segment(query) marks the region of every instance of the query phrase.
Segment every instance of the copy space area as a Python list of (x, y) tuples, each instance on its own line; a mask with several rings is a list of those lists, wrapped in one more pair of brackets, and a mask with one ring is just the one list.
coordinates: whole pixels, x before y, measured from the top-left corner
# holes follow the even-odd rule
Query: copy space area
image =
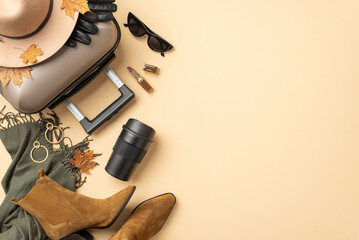
[[(87, 182), (77, 191), (91, 197), (104, 198), (133, 183), (137, 189), (124, 214), (111, 228), (104, 230), (90, 230), (97, 240), (105, 240), (115, 233), (134, 207), (143, 200), (165, 192), (173, 192), (177, 198), (177, 204), (167, 223), (153, 240), (216, 240), (220, 239), (239, 240), (359, 240), (359, 38), (359, 0), (302, 0), (270, 1), (266, 0), (182, 1), (151, 0), (119, 1), (116, 17), (121, 26), (122, 38), (116, 53), (117, 57), (111, 65), (124, 83), (136, 93), (135, 101), (92, 134), (91, 149), (102, 154), (97, 160), (99, 164), (87, 178)], [(156, 129), (155, 142), (129, 182), (123, 182), (110, 176), (104, 170), (122, 126), (130, 118), (136, 118)], [(136, 38), (123, 26), (130, 10), (154, 31), (173, 44), (174, 48), (163, 57), (149, 49), (146, 37)], [(90, 90), (97, 91), (94, 97), (83, 93), (79, 103), (91, 117), (118, 96), (115, 88), (108, 79), (108, 86)], [(70, 126), (69, 135), (75, 143), (87, 136), (78, 122), (62, 104), (55, 109), (64, 126)], [(127, 70), (128, 65), (140, 72), (155, 89), (151, 94), (145, 92)], [(10, 160), (6, 150), (0, 146), (0, 174), (5, 172)], [(160, 67), (160, 74), (156, 76), (142, 71), (145, 62)], [(2, 96), (0, 102), (12, 109)], [(0, 190), (0, 200), (5, 194)]]

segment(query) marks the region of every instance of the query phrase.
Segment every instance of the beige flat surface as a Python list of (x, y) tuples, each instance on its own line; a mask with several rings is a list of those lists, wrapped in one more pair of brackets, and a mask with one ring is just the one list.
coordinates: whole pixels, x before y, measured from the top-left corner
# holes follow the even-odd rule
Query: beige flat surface
[[(134, 102), (95, 133), (91, 145), (95, 151), (104, 153), (98, 160), (99, 164), (80, 192), (93, 197), (106, 197), (129, 184), (135, 184), (138, 188), (122, 219), (142, 200), (169, 191), (177, 195), (178, 203), (170, 219), (154, 240), (236, 239), (257, 240), (359, 240), (359, 74), (359, 2), (355, 0), (337, 0), (269, 1), (265, 0), (189, 1), (140, 0), (135, 1), (119, 1), (119, 12), (115, 15), (121, 24), (125, 22), (128, 11), (132, 11), (151, 28), (173, 44), (176, 48), (164, 58), (148, 49), (145, 38), (135, 38), (123, 27), (123, 39), (117, 52), (118, 57), (112, 66), (121, 78), (137, 94)], [(103, 171), (122, 126), (131, 117), (135, 117), (157, 129), (156, 140), (147, 156), (129, 183), (120, 182)], [(74, 99), (87, 116), (93, 116), (97, 111), (116, 98), (117, 94), (111, 82), (102, 77)], [(159, 76), (143, 74), (156, 90), (148, 95), (127, 72), (126, 67), (131, 66), (140, 72), (144, 62), (157, 65), (162, 69)], [(86, 135), (69, 111), (62, 106), (56, 109), (64, 124), (71, 127), (71, 137), (79, 141)], [(107, 239), (119, 228), (120, 221), (108, 230), (90, 231), (99, 239)], [(0, 174), (4, 172), (10, 159), (1, 145)], [(1, 105), (7, 102), (1, 98)]]

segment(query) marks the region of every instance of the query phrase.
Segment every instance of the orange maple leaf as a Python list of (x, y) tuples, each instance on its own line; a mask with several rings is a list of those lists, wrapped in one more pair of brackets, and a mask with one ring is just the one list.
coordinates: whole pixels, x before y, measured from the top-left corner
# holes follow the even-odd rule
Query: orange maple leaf
[(91, 160), (95, 159), (94, 158), (93, 151), (88, 151), (83, 154), (82, 153), (79, 149), (76, 149), (76, 151), (72, 159), (69, 160), (71, 164), (80, 170), (81, 172), (90, 174), (90, 170), (94, 168), (94, 167), (99, 164)]
[(89, 11), (90, 11), (88, 4), (86, 0), (63, 0), (61, 5), (61, 9), (65, 9), (66, 15), (70, 16), (70, 17), (74, 18), (74, 12), (77, 11), (83, 14)]
[(9, 80), (12, 80), (14, 84), (20, 87), (23, 81), (23, 80), (22, 76), (32, 79), (30, 72), (32, 70), (30, 67), (18, 68), (8, 68), (0, 67), (0, 72), (1, 72), (0, 76), (0, 80), (2, 83), (2, 85), (3, 87), (11, 81)]
[(44, 54), (43, 53), (41, 49), (36, 47), (36, 44), (33, 44), (19, 57), (22, 58), (23, 63), (28, 63), (30, 61), (32, 63), (36, 63), (37, 61), (37, 60), (36, 56), (40, 56)]

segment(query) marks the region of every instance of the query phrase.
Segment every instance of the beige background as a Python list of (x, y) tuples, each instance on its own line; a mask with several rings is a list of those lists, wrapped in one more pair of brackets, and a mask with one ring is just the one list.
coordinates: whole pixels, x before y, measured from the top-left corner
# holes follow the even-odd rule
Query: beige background
[[(119, 10), (116, 16), (120, 23), (124, 23), (128, 12), (132, 11), (151, 28), (173, 44), (176, 48), (164, 58), (147, 48), (146, 39), (133, 37), (126, 28), (122, 28), (123, 37), (117, 52), (118, 57), (112, 66), (121, 78), (137, 94), (134, 102), (95, 133), (91, 145), (95, 151), (103, 153), (98, 159), (99, 165), (79, 192), (94, 197), (106, 197), (130, 184), (135, 184), (138, 188), (125, 213), (111, 229), (90, 231), (99, 239), (106, 239), (116, 232), (124, 219), (139, 202), (155, 195), (170, 191), (177, 195), (178, 203), (171, 217), (162, 230), (154, 239), (163, 240), (204, 239), (289, 240), (359, 240), (359, 67), (359, 2), (355, 0), (260, 0), (190, 1), (138, 0), (134, 1), (118, 1)], [(131, 117), (137, 118), (157, 129), (156, 140), (147, 156), (128, 183), (117, 180), (106, 173), (104, 168), (123, 124)], [(118, 96), (111, 82), (103, 76), (73, 99), (88, 116), (92, 116)], [(80, 140), (87, 135), (63, 105), (55, 109), (64, 124), (71, 127), (71, 138)], [(152, 94), (146, 94), (125, 69), (128, 65), (136, 69), (156, 88)], [(162, 69), (159, 76), (143, 73), (141, 69), (144, 62), (157, 65)], [(10, 159), (1, 145), (0, 175), (4, 173)], [(1, 105), (8, 103), (2, 98)]]

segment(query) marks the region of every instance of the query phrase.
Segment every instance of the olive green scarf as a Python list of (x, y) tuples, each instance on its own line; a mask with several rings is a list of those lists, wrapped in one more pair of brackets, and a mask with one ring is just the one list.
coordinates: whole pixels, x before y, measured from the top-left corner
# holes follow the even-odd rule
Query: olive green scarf
[[(11, 157), (12, 161), (2, 180), (2, 186), (6, 194), (6, 196), (0, 207), (0, 239), (3, 240), (38, 240), (47, 238), (39, 223), (30, 215), (21, 208), (11, 202), (11, 198), (22, 199), (35, 184), (38, 177), (37, 171), (41, 168), (44, 168), (46, 175), (64, 187), (73, 191), (81, 184), (81, 176), (77, 169), (72, 166), (68, 161), (73, 155), (76, 148), (83, 150), (88, 149), (88, 139), (74, 146), (69, 146), (62, 142), (55, 151), (52, 145), (47, 142), (44, 137), (44, 133), (46, 129), (46, 124), (50, 121), (55, 126), (59, 126), (59, 120), (55, 114), (49, 114), (47, 119), (41, 113), (36, 121), (32, 116), (19, 113), (17, 114), (9, 113), (3, 114), (1, 110), (0, 117), (0, 138)], [(36, 139), (49, 150), (49, 157), (45, 162), (38, 164), (33, 162), (30, 157), (30, 152)], [(43, 159), (45, 155), (45, 151), (34, 151), (34, 159)], [(55, 138), (60, 137), (55, 134)], [(7, 161), (3, 158), (2, 161)]]

